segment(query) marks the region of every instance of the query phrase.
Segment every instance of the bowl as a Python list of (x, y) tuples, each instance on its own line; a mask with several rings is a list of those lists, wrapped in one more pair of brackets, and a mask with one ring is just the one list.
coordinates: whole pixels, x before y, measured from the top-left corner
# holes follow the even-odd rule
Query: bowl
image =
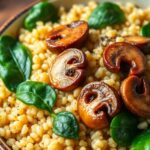
[[(23, 24), (23, 21), (28, 12), (33, 5), (37, 3), (38, 2), (34, 2), (29, 5), (23, 8), (21, 12), (11, 18), (5, 23), (0, 27), (0, 35), (10, 35), (16, 37), (18, 34), (20, 28)], [(86, 3), (91, 0), (64, 0), (66, 1), (58, 0), (51, 0), (50, 2), (54, 4), (57, 7), (63, 6), (67, 9), (68, 9), (74, 4)], [(148, 0), (143, 1), (139, 0), (125, 0), (127, 1), (121, 0), (102, 0), (99, 2), (109, 1), (113, 2), (117, 2), (124, 3), (131, 2), (145, 9), (148, 7), (149, 7), (150, 1)], [(94, 0), (98, 2), (100, 0)]]
[[(29, 10), (33, 5), (37, 3), (38, 2), (34, 2), (24, 7), (21, 12), (14, 16), (13, 16), (0, 27), (0, 35), (7, 35), (16, 36), (20, 27), (22, 26), (23, 21)], [(50, 2), (54, 4), (57, 7), (63, 6), (68, 9), (69, 8), (74, 4), (81, 3), (86, 3), (90, 0), (65, 0), (65, 2), (62, 0), (50, 0)], [(124, 3), (131, 2), (143, 8), (145, 8), (149, 7), (150, 1), (148, 0), (143, 1), (139, 0), (125, 0), (127, 1), (121, 0), (101, 0), (100, 2), (108, 1), (115, 2), (119, 2)], [(98, 2), (100, 0), (94, 0)]]

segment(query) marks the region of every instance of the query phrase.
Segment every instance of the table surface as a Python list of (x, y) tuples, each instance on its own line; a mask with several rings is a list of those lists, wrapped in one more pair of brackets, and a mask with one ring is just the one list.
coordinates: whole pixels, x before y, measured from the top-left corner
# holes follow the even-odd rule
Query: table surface
[(31, 3), (35, 1), (38, 1), (36, 0), (0, 0), (0, 26), (11, 17), (19, 13), (22, 9), (22, 8)]

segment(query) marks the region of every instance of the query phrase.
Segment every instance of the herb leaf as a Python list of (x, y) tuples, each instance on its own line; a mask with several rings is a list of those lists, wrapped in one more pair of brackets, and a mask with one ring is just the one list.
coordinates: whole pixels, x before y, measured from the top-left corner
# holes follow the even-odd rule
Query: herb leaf
[(117, 4), (116, 4), (109, 2), (105, 2), (103, 3), (98, 5), (94, 10), (89, 18), (88, 23), (91, 28), (96, 28), (94, 29), (103, 28), (110, 25), (119, 24), (124, 22), (125, 21), (125, 17), (124, 13)]
[(3, 36), (1, 37), (0, 38), (0, 76), (3, 81), (7, 87), (10, 91), (15, 91), (17, 86), (17, 85), (26, 80), (30, 77), (31, 72), (32, 62), (31, 55), (28, 49), (23, 45), (22, 44), (11, 37), (9, 36)]
[(33, 105), (38, 108), (52, 112), (52, 109), (56, 101), (56, 94), (54, 89), (49, 86), (49, 85), (44, 83), (32, 81), (26, 81), (22, 83), (17, 87), (17, 89), (16, 96), (19, 100), (28, 105)]
[(57, 116), (54, 117), (53, 126), (53, 132), (58, 135), (63, 137), (72, 139), (76, 139), (80, 136), (78, 134), (79, 128), (79, 126), (77, 120), (74, 115), (70, 112), (61, 112), (55, 115)]
[(130, 148), (130, 150), (149, 150), (150, 148), (150, 129), (148, 129), (142, 132), (142, 133), (135, 137)]
[(127, 112), (122, 112), (120, 113), (112, 119), (110, 126), (110, 133), (112, 137), (117, 144), (122, 146), (126, 146), (130, 145), (132, 141), (136, 135), (138, 130), (137, 130), (136, 126), (137, 127), (138, 122), (136, 117), (131, 114)]
[(145, 37), (150, 37), (150, 22), (142, 26), (141, 31), (141, 35)]
[(39, 21), (47, 22), (48, 21), (56, 22), (58, 18), (57, 14), (57, 10), (54, 6), (54, 5), (46, 1), (42, 1), (44, 2), (41, 2), (32, 7), (24, 21), (24, 24), (25, 28), (31, 31), (32, 29), (36, 27), (36, 22)]

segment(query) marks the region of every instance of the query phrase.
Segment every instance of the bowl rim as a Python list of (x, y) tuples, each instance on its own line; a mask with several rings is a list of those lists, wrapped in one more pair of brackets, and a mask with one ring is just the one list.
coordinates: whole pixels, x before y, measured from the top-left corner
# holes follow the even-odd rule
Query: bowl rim
[[(28, 12), (31, 7), (37, 3), (41, 1), (42, 0), (38, 0), (34, 1), (30, 3), (25, 6), (17, 13), (7, 19), (0, 27), (0, 35), (4, 33), (15, 21), (27, 12)], [(83, 1), (86, 2), (86, 0), (71, 0), (75, 3), (75, 2), (79, 2), (79, 3)], [(103, 1), (118, 2), (116, 1), (120, 2), (117, 0), (101, 0)], [(47, 1), (54, 3), (52, 2), (56, 3), (54, 2), (59, 2), (59, 0), (49, 0)], [(139, 2), (141, 0), (131, 0), (131, 1), (135, 2)], [(93, 1), (100, 2), (99, 0), (95, 0)], [(122, 1), (124, 2), (126, 1), (120, 0), (122, 3)], [(130, 1), (130, 0), (127, 0), (127, 2)], [(149, 0), (146, 0), (147, 3)], [(70, 0), (69, 0), (67, 1), (72, 1)], [(61, 1), (63, 0), (60, 0)]]
[(30, 3), (23, 7), (19, 13), (15, 14), (7, 19), (0, 27), (0, 35), (4, 33), (2, 32), (6, 32), (4, 31), (8, 29), (6, 28), (9, 28), (14, 22), (15, 21), (21, 16), (27, 12), (31, 7), (37, 3), (38, 3), (38, 1), (34, 1)]

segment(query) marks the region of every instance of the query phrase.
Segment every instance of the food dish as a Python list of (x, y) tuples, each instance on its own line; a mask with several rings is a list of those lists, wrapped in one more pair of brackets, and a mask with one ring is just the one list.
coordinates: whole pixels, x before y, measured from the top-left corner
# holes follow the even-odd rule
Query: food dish
[[(49, 149), (53, 150), (70, 149), (78, 149), (82, 150), (87, 149), (126, 149), (131, 145), (131, 150), (142, 149), (145, 145), (149, 148), (149, 143), (145, 144), (139, 146), (139, 139), (143, 136), (145, 140), (149, 140), (149, 132), (148, 128), (150, 121), (149, 119), (143, 119), (144, 116), (150, 118), (149, 105), (141, 103), (141, 105), (133, 103), (129, 100), (133, 95), (133, 100), (143, 93), (142, 87), (148, 90), (141, 98), (145, 103), (150, 101), (149, 94), (149, 85), (147, 79), (142, 80), (143, 84), (139, 89), (132, 90), (136, 84), (141, 82), (138, 76), (144, 74), (148, 79), (150, 76), (150, 72), (149, 68), (150, 56), (147, 48), (150, 42), (149, 38), (139, 37), (140, 34), (144, 34), (142, 26), (148, 23), (150, 19), (149, 15), (150, 9), (144, 10), (130, 3), (125, 4), (127, 5), (108, 3), (102, 3), (99, 7), (97, 3), (91, 1), (86, 5), (79, 4), (72, 6), (68, 13), (62, 6), (59, 10), (59, 22), (53, 23), (46, 20), (45, 24), (39, 20), (40, 16), (35, 17), (33, 12), (39, 9), (50, 10), (41, 17), (51, 14), (47, 19), (55, 22), (57, 11), (52, 5), (45, 6), (36, 5), (25, 19), (24, 23), (25, 29), (21, 29), (18, 37), (19, 42), (9, 37), (1, 37), (1, 45), (0, 49), (3, 56), (1, 63), (1, 75), (3, 82), (1, 80), (1, 97), (0, 136), (6, 140), (6, 143), (14, 149)], [(97, 19), (99, 10), (103, 9), (107, 13), (107, 7), (111, 7), (113, 12), (115, 8), (114, 16), (107, 16), (105, 21), (100, 19), (98, 23), (94, 20)], [(135, 133), (139, 133), (139, 129), (147, 129), (147, 132), (136, 138)], [(120, 65), (126, 66), (120, 70), (118, 62), (124, 62)], [(99, 105), (95, 103), (91, 109), (91, 102), (97, 100)], [(11, 53), (4, 53), (5, 46), (7, 51), (11, 48)], [(79, 21), (73, 22), (76, 20), (83, 20), (88, 21), (88, 25), (85, 21)], [(125, 124), (122, 124), (121, 119), (125, 119)], [(125, 71), (129, 71), (128, 65), (131, 65), (130, 72)], [(95, 15), (93, 11), (95, 8), (97, 9)], [(140, 50), (144, 48), (144, 54)], [(4, 71), (8, 71), (8, 77)], [(119, 95), (117, 91), (122, 91)], [(138, 118), (132, 114), (140, 116)], [(11, 76), (9, 73), (12, 68)], [(126, 133), (127, 137), (122, 136)], [(118, 50), (117, 54), (113, 53)], [(116, 20), (116, 12), (118, 19)], [(16, 66), (16, 58), (18, 62)], [(100, 116), (97, 120), (98, 114)], [(125, 72), (125, 74), (119, 72)], [(121, 107), (123, 112), (121, 113)]]

